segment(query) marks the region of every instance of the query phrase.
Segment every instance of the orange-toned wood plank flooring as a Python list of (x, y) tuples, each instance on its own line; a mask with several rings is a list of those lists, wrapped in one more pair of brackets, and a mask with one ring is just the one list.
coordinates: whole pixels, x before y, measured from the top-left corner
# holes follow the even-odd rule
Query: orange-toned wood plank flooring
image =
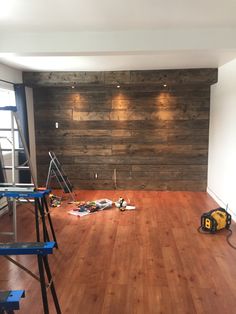
[[(137, 207), (136, 211), (119, 212), (116, 208), (86, 216), (81, 219), (68, 214), (67, 210), (74, 207), (65, 202), (60, 208), (52, 209), (52, 216), (60, 247), (49, 259), (55, 280), (56, 287), (63, 313), (84, 314), (109, 313), (113, 314), (152, 313), (174, 314), (197, 313), (231, 314), (236, 313), (236, 252), (228, 246), (225, 240), (226, 231), (221, 232), (217, 235), (202, 235), (197, 232), (201, 213), (213, 208), (217, 205), (206, 193), (182, 192), (114, 191), (79, 191), (77, 199), (90, 200), (106, 197), (115, 200), (120, 196), (130, 199)], [(34, 314), (43, 313), (41, 301), (40, 286), (38, 282), (0, 256), (0, 289), (26, 289), (26, 297), (21, 303), (21, 310), (17, 313)], [(35, 241), (34, 224), (34, 217), (29, 209), (30, 205), (25, 205), (18, 206), (18, 219), (19, 241)], [(16, 258), (33, 271), (37, 271), (36, 258), (28, 255)], [(0, 226), (1, 230), (9, 229), (10, 221), (9, 215), (0, 218)], [(235, 232), (232, 238), (236, 244), (236, 229), (234, 224), (232, 228)], [(51, 313), (55, 313), (49, 292)], [(1, 240), (7, 241), (2, 236)]]

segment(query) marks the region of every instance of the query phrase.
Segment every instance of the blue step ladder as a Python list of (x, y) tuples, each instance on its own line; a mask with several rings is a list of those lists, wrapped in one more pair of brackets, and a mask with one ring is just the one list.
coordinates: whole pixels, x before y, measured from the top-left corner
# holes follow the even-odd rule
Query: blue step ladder
[[(48, 260), (48, 255), (53, 253), (53, 249), (55, 246), (55, 242), (51, 241), (52, 242), (31, 242), (9, 243), (0, 243), (0, 256), (4, 256), (10, 261), (25, 271), (30, 275), (39, 281), (40, 281), (42, 298), (43, 304), (44, 314), (49, 314), (49, 309), (47, 295), (47, 288), (50, 288), (56, 311), (57, 314), (61, 314), (61, 311), (55, 288), (49, 265)], [(12, 255), (36, 255), (38, 264), (39, 276), (37, 276), (28, 269), (10, 257)], [(15, 302), (11, 302), (9, 297), (4, 301), (0, 305), (0, 313), (14, 313), (14, 306), (16, 306)], [(46, 274), (48, 283), (46, 283), (45, 276), (45, 272)], [(19, 305), (19, 293), (18, 295), (18, 307)]]

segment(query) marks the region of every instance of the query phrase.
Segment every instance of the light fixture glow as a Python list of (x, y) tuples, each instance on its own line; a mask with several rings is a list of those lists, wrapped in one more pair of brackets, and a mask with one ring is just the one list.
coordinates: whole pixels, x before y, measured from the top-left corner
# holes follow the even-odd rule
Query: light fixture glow
[(120, 88), (120, 85), (117, 85), (117, 88)]
[(167, 84), (163, 84), (163, 87), (167, 87)]

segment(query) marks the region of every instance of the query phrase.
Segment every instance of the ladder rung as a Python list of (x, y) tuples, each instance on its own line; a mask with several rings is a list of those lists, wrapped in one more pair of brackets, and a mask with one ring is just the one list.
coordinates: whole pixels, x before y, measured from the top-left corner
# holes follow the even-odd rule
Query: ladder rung
[(0, 207), (0, 211), (1, 211), (7, 207), (8, 207), (8, 204), (6, 204)]
[(12, 186), (11, 187), (15, 186), (24, 187), (24, 186), (27, 187), (34, 187), (34, 184), (32, 183), (15, 183), (15, 184), (7, 182), (8, 183), (4, 182), (5, 183), (0, 182), (0, 186), (10, 186), (8, 187)]
[[(0, 131), (12, 131), (12, 129), (10, 128), (0, 128)], [(14, 128), (14, 131), (20, 131), (18, 129)]]
[(18, 151), (24, 151), (24, 148), (17, 148), (13, 149), (9, 148), (0, 148), (0, 151), (7, 151), (5, 152), (9, 151), (13, 151), (11, 150)]
[[(16, 166), (15, 169), (20, 170), (28, 170), (29, 168), (29, 166)], [(10, 166), (5, 166), (3, 167), (2, 168), (2, 169), (9, 170), (10, 170), (14, 167)]]
[(0, 107), (0, 110), (5, 111), (11, 111), (16, 112), (17, 111), (17, 107), (15, 106), (3, 106), (5, 107)]
[(33, 199), (18, 199), (18, 202), (21, 203), (33, 203), (36, 201)]
[(12, 232), (0, 232), (1, 235), (14, 235), (14, 233)]
[(15, 185), (20, 187), (24, 187), (24, 186), (28, 187), (32, 187), (36, 186), (32, 183), (16, 183)]
[[(35, 191), (35, 187), (14, 187), (16, 186), (12, 187), (8, 186), (9, 187), (0, 187), (0, 195), (4, 195), (4, 196), (1, 197), (9, 197), (3, 194), (5, 194), (5, 192), (16, 193), (14, 192), (18, 193), (22, 193), (20, 192), (24, 193), (27, 192), (25, 193), (30, 193)], [(2, 192), (4, 193), (1, 193)]]

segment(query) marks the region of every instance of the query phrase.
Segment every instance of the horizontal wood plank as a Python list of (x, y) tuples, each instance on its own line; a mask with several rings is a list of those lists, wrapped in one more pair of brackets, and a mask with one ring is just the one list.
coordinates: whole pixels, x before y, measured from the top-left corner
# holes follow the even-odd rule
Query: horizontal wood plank
[(207, 85), (214, 84), (217, 80), (217, 69), (213, 68), (205, 68), (203, 69), (191, 69), (169, 70), (157, 70), (135, 71), (125, 71), (87, 72), (24, 72), (23, 77), (24, 83), (31, 86), (69, 86), (78, 84), (89, 85), (98, 85), (102, 84), (106, 85), (129, 84), (157, 84), (161, 85), (166, 84), (209, 84)]

